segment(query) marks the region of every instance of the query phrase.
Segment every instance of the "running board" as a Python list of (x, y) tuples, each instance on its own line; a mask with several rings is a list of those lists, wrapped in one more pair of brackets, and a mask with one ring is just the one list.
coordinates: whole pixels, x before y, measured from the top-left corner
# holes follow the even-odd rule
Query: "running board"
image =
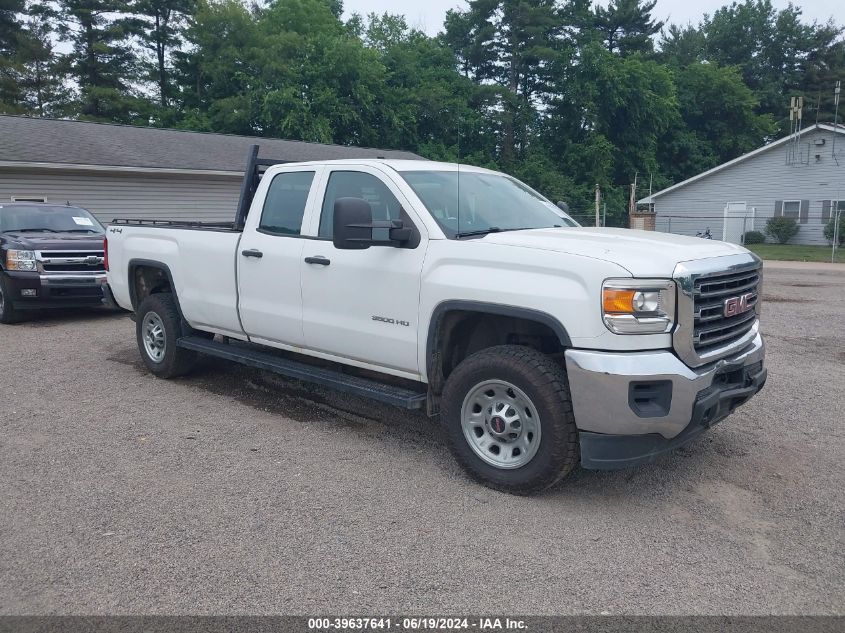
[(322, 385), (344, 392), (372, 399), (406, 409), (422, 409), (426, 403), (426, 393), (412, 390), (332, 370), (282, 358), (275, 355), (244, 347), (217, 342), (196, 336), (186, 336), (177, 340), (177, 346), (207, 355), (216, 357), (272, 372), (292, 378)]

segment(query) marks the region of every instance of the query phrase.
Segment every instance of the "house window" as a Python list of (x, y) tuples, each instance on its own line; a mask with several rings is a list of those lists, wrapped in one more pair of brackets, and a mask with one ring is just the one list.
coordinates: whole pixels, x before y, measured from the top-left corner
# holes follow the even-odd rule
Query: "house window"
[(11, 202), (35, 202), (42, 203), (47, 202), (47, 198), (43, 196), (11, 196)]
[(828, 223), (832, 218), (836, 216), (837, 210), (843, 216), (845, 216), (845, 200), (835, 201), (837, 200), (822, 200), (822, 207), (821, 222), (824, 224)]
[(801, 200), (784, 200), (783, 203), (783, 207), (782, 216), (788, 218), (792, 218), (798, 220), (800, 215), (801, 204)]

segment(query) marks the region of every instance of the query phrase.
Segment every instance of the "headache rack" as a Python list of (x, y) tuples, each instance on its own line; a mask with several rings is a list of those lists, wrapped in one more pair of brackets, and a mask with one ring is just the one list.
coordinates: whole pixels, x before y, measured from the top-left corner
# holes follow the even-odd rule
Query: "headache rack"
[(259, 145), (255, 144), (249, 148), (241, 189), (239, 201), (235, 216), (234, 222), (210, 222), (189, 220), (150, 219), (134, 218), (117, 218), (111, 221), (111, 225), (125, 225), (159, 227), (187, 228), (201, 230), (230, 230), (242, 231), (254, 196), (261, 178), (268, 167), (275, 165), (289, 163), (293, 161), (259, 158)]

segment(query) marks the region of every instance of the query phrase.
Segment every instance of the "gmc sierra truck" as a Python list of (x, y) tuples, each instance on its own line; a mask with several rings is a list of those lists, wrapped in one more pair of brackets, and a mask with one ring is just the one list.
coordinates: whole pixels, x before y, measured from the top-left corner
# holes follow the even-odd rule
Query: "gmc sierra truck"
[(63, 204), (14, 202), (0, 204), (0, 323), (7, 324), (22, 320), (35, 310), (98, 306), (104, 303), (106, 276), (104, 265), (104, 227), (87, 210)]
[(530, 494), (555, 484), (579, 464), (588, 469), (614, 469), (646, 462), (696, 437), (760, 391), (766, 379), (764, 344), (759, 331), (761, 261), (746, 249), (727, 243), (650, 232), (578, 226), (562, 209), (514, 178), (486, 169), (427, 161), (357, 160), (278, 164), (258, 159), (255, 146), (250, 156), (235, 221), (229, 224), (123, 220), (107, 227), (107, 281), (118, 304), (135, 313), (137, 343), (145, 365), (157, 376), (168, 378), (188, 373), (200, 353), (215, 356), (440, 416), (456, 459), (479, 482), (507, 492)]

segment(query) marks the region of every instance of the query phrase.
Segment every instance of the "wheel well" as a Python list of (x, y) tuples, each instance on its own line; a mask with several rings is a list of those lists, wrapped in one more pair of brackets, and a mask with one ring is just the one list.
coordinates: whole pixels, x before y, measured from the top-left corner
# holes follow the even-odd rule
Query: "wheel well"
[(443, 313), (433, 325), (433, 334), (430, 340), (428, 376), (430, 387), (435, 394), (439, 394), (448, 376), (461, 361), (480, 350), (499, 345), (522, 345), (551, 356), (561, 356), (569, 344), (565, 332), (558, 331), (548, 322), (517, 314), (505, 314), (456, 309)]
[(141, 302), (150, 295), (158, 293), (173, 292), (172, 284), (169, 273), (166, 269), (154, 265), (140, 264), (134, 266), (130, 269), (131, 297), (133, 308), (137, 309)]

